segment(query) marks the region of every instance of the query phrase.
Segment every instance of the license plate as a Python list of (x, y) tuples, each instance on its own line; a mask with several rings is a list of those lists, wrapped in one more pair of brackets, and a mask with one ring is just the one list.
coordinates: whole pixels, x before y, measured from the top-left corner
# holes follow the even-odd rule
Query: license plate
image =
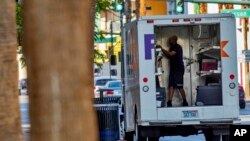
[(196, 110), (192, 110), (194, 111), (182, 111), (183, 113), (183, 117), (186, 118), (198, 118), (198, 111)]

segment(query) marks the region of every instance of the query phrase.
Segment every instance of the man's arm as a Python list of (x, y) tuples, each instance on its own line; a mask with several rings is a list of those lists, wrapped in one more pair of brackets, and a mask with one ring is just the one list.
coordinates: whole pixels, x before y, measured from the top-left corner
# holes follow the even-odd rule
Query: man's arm
[(162, 48), (161, 48), (164, 55), (168, 56), (166, 57), (171, 57), (177, 54), (176, 53), (175, 51), (171, 51), (171, 52), (166, 50)]

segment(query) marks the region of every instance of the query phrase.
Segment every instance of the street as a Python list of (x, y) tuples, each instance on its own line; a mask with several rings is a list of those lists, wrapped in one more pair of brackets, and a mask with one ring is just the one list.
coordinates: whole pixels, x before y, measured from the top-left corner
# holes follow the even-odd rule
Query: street
[[(30, 127), (28, 106), (29, 103), (28, 96), (24, 94), (23, 94), (19, 97), (20, 101), (20, 106), (22, 114), (22, 124), (25, 140), (25, 141), (29, 141), (29, 129)], [(189, 141), (204, 141), (205, 139), (203, 135), (204, 134), (197, 134), (199, 135), (194, 135), (186, 137), (176, 136), (168, 137), (164, 137), (160, 138), (160, 141), (184, 141), (182, 140)], [(250, 101), (248, 101), (245, 109), (241, 109), (240, 111), (240, 115), (241, 123), (244, 124), (249, 124), (250, 126)]]

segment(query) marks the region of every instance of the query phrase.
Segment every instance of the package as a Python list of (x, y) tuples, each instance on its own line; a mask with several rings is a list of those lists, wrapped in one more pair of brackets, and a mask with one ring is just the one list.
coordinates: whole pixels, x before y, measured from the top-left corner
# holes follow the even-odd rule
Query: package
[(218, 67), (217, 62), (215, 59), (203, 59), (201, 65), (201, 71), (204, 71), (217, 70), (217, 65)]
[(214, 86), (199, 86), (198, 85), (197, 90), (196, 105), (198, 106), (215, 105), (222, 105), (222, 92), (221, 85), (216, 85)]
[(165, 105), (166, 95), (166, 91), (164, 87), (157, 87), (156, 90), (157, 94), (156, 92), (157, 107), (164, 107)]

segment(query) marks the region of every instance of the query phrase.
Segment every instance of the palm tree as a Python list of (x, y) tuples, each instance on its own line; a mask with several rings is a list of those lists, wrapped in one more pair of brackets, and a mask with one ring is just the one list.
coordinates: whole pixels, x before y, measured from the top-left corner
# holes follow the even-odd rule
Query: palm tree
[(30, 95), (30, 108), (31, 130), (31, 140), (36, 141), (95, 141), (99, 139), (96, 133), (96, 120), (92, 103), (93, 89), (93, 47), (94, 19), (94, 0), (68, 0), (63, 1), (41, 0), (24, 0), (24, 56), (25, 54), (28, 73), (28, 91)]
[(15, 12), (15, 1), (7, 0), (0, 0), (0, 58), (0, 132), (0, 140), (7, 141), (22, 141), (22, 133), (20, 115), (19, 105), (18, 98), (18, 87), (17, 58), (17, 50), (16, 52), (17, 44), (16, 35)]

